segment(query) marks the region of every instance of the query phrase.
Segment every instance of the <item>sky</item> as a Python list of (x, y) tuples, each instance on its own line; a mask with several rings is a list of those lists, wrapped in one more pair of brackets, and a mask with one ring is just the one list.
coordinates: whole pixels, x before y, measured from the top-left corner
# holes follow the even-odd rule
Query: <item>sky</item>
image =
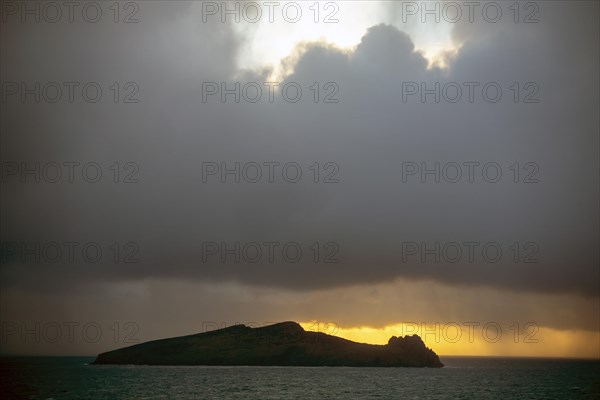
[(223, 13), (221, 2), (149, 2), (79, 4), (72, 10), (34, 6), (29, 14), (21, 1), (2, 5), (1, 21), (0, 222), (0, 354), (90, 355), (144, 341), (200, 332), (241, 323), (254, 327), (294, 319), (306, 328), (363, 342), (385, 344), (391, 335), (419, 334), (437, 354), (599, 358), (600, 354), (598, 14), (598, 2), (579, 1), (519, 2), (478, 3), (471, 11), (464, 2), (429, 2), (426, 11), (414, 2), (279, 2), (269, 22), (268, 5), (260, 1), (261, 18), (246, 3), (238, 3), (239, 15)]

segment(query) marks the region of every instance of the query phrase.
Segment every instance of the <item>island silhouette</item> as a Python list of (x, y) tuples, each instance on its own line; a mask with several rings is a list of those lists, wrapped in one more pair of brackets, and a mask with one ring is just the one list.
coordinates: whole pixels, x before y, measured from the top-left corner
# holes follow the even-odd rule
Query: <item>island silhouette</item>
[(418, 335), (399, 337), (392, 336), (386, 345), (375, 345), (355, 342), (320, 332), (305, 331), (298, 323), (289, 321), (258, 328), (253, 328), (243, 325), (238, 325), (198, 334), (151, 341), (99, 354), (93, 364), (146, 365), (196, 365), (219, 366), (340, 366), (363, 367), (431, 367), (438, 368), (444, 366), (435, 352), (427, 347)]

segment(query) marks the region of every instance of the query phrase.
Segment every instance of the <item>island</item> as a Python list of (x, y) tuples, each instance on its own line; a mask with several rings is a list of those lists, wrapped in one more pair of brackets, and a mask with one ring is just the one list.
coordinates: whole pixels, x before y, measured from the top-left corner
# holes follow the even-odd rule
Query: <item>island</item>
[(392, 336), (386, 345), (375, 345), (355, 342), (320, 332), (305, 331), (297, 322), (284, 322), (263, 327), (255, 328), (239, 325), (192, 335), (151, 341), (99, 354), (93, 364), (140, 365), (195, 365), (218, 366), (332, 366), (366, 367), (423, 367), (438, 368), (443, 366), (436, 353), (427, 347), (418, 335), (399, 337)]

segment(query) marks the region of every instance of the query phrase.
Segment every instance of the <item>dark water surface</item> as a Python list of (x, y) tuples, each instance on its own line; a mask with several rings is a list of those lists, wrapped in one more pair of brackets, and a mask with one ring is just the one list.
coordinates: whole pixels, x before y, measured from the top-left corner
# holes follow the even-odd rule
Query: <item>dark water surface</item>
[(441, 357), (447, 367), (440, 369), (315, 367), (164, 367), (142, 366), (102, 366), (88, 365), (94, 359), (85, 357), (54, 357), (0, 358), (0, 399), (274, 399), (517, 399), (600, 399), (600, 361), (461, 357)]

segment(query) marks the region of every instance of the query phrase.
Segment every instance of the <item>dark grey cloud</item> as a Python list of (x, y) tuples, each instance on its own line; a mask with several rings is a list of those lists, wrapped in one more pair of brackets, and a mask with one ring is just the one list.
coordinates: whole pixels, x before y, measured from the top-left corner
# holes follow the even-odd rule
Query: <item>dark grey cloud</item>
[[(139, 243), (138, 264), (90, 263), (24, 264), (14, 260), (1, 268), (3, 286), (44, 288), (50, 292), (94, 282), (134, 281), (149, 278), (172, 278), (202, 281), (232, 281), (250, 285), (308, 290), (387, 282), (400, 278), (433, 280), (450, 285), (483, 286), (527, 292), (598, 294), (598, 5), (594, 3), (543, 3), (540, 23), (525, 26), (508, 23), (456, 26), (454, 39), (465, 43), (446, 70), (428, 69), (426, 60), (414, 50), (410, 37), (390, 25), (372, 26), (353, 53), (315, 44), (302, 53), (286, 82), (297, 82), (305, 89), (303, 101), (291, 104), (278, 97), (275, 103), (202, 103), (202, 82), (266, 81), (268, 71), (236, 71), (236, 51), (245, 45), (226, 24), (203, 24), (194, 3), (169, 4), (144, 2), (140, 23), (131, 26), (43, 25), (5, 24), (2, 28), (2, 81), (99, 81), (106, 87), (115, 81), (139, 84), (139, 104), (61, 104), (3, 103), (1, 161), (97, 161), (107, 169), (115, 160), (136, 162), (140, 167), (139, 184), (117, 185), (105, 180), (96, 184), (21, 184), (12, 179), (2, 186), (2, 242), (101, 242), (106, 249), (112, 241)], [(402, 242), (475, 242), (499, 242), (506, 255), (514, 242), (539, 244), (538, 264), (513, 263), (507, 254), (501, 262), (421, 263), (416, 256), (402, 263)], [(306, 254), (300, 263), (240, 263), (202, 262), (202, 242), (300, 242)], [(299, 183), (220, 184), (216, 178), (202, 183), (202, 162), (299, 162), (305, 175)], [(496, 162), (503, 167), (504, 178), (498, 182), (421, 183), (416, 177), (402, 183), (402, 162)], [(494, 104), (483, 101), (479, 89), (475, 103), (402, 102), (403, 82), (426, 82), (431, 86), (435, 82), (497, 82), (504, 90), (502, 102)], [(313, 263), (307, 246), (314, 242), (339, 244), (337, 264)], [(318, 161), (337, 163), (339, 183), (313, 184), (309, 166)], [(333, 82), (339, 87), (339, 104), (313, 104), (308, 86)], [(514, 184), (509, 166), (515, 162), (539, 164), (538, 184)], [(539, 86), (538, 104), (512, 103), (509, 86), (533, 82)]]

